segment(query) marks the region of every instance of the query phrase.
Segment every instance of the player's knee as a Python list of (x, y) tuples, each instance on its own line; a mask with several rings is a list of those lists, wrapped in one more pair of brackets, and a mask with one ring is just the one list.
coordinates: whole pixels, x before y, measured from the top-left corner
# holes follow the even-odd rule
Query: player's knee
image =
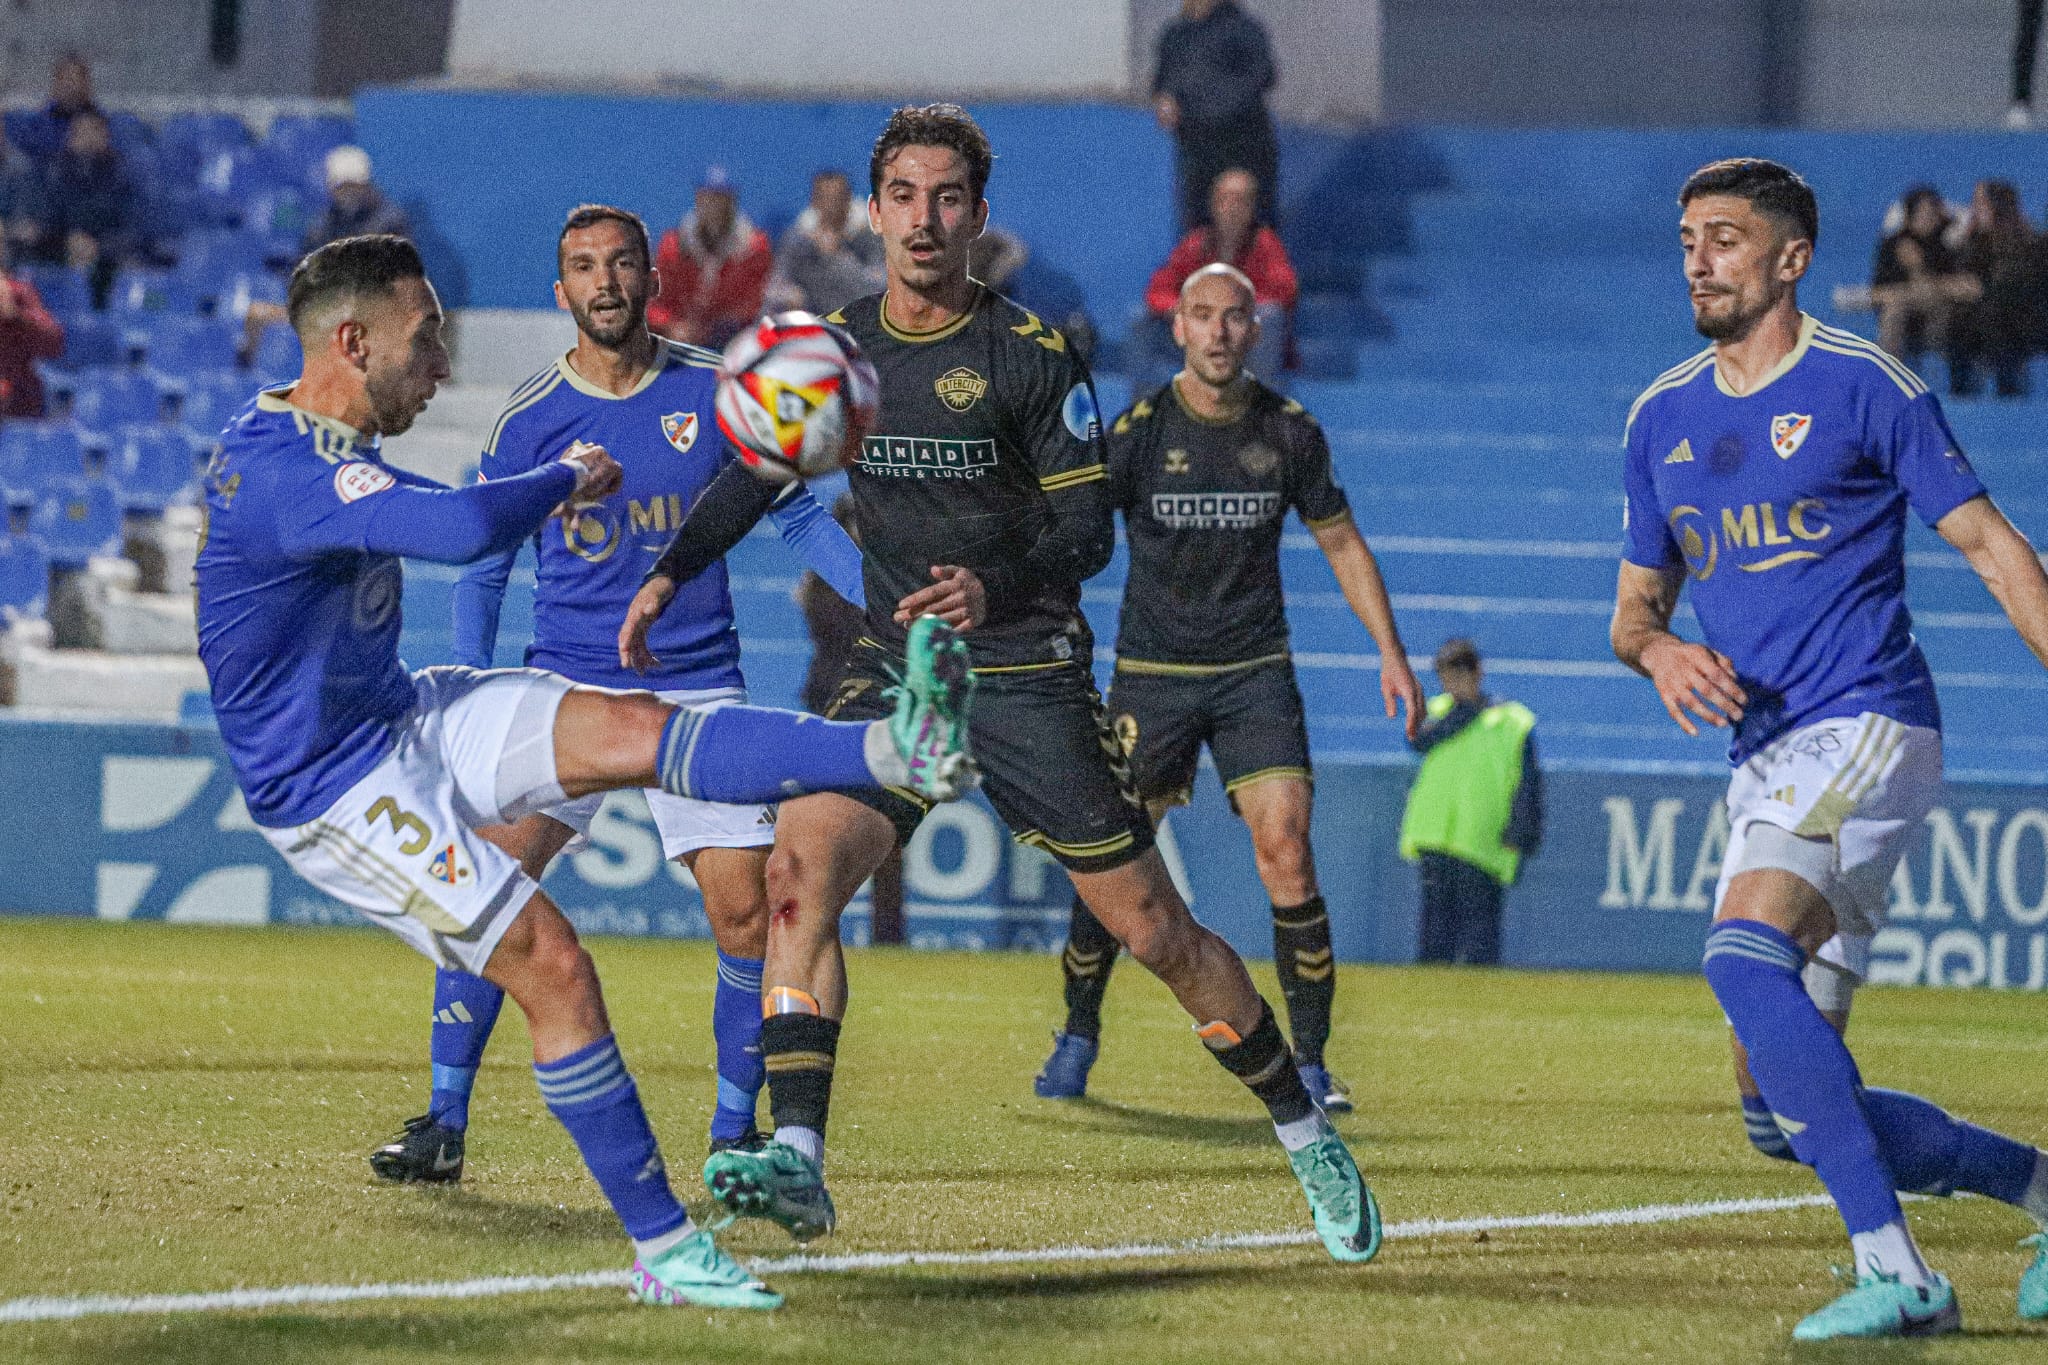
[(1276, 903), (1290, 905), (1303, 903), (1315, 894), (1312, 855), (1306, 832), (1294, 829), (1284, 829), (1265, 833), (1254, 841), (1255, 864), (1260, 879)]
[(830, 902), (829, 868), (812, 855), (778, 845), (768, 859), (764, 873), (763, 933), (816, 931), (831, 916), (826, 912)]
[(1183, 908), (1162, 899), (1148, 902), (1141, 913), (1130, 917), (1125, 946), (1133, 958), (1159, 978), (1170, 983), (1182, 979), (1191, 971), (1200, 957), (1204, 930)]

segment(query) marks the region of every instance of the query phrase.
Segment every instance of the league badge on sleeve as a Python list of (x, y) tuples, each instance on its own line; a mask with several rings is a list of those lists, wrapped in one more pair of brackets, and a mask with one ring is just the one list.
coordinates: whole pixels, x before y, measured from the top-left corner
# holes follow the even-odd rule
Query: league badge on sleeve
[(1789, 459), (1801, 446), (1811, 430), (1812, 418), (1810, 414), (1793, 414), (1773, 416), (1770, 430), (1772, 445), (1781, 459)]
[(694, 445), (699, 430), (699, 418), (696, 412), (676, 412), (662, 415), (661, 422), (663, 433), (668, 442), (680, 453), (687, 453)]

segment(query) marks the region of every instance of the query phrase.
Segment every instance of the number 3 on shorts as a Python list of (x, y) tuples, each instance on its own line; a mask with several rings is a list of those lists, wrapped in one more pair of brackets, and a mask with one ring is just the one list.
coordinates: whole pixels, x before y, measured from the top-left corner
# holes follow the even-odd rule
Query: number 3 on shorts
[(377, 800), (369, 809), (366, 816), (367, 823), (374, 826), (380, 818), (389, 820), (395, 835), (402, 835), (411, 830), (413, 837), (398, 845), (399, 852), (407, 856), (416, 856), (426, 851), (432, 842), (432, 831), (418, 816), (399, 807), (393, 798), (386, 796)]

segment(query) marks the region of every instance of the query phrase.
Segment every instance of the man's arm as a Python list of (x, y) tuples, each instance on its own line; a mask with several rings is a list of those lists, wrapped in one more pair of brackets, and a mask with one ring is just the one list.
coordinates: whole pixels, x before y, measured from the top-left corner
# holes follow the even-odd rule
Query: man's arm
[(452, 599), (453, 663), (481, 669), (492, 667), (503, 599), (517, 552), (514, 548), (484, 556), (466, 566), (455, 587)]
[(1978, 495), (1949, 512), (1936, 523), (1935, 530), (1969, 562), (2037, 658), (2048, 665), (2048, 578), (2034, 549), (1988, 495)]
[(1388, 718), (1396, 716), (1398, 706), (1405, 708), (1405, 734), (1413, 740), (1425, 705), (1422, 691), (1408, 662), (1381, 573), (1369, 547), (1348, 514), (1313, 528), (1313, 533), (1334, 574), (1348, 604), (1375, 641), (1381, 656), (1381, 689)]
[(733, 458), (705, 488), (684, 518), (672, 542), (643, 580), (621, 624), (617, 642), (621, 665), (644, 673), (659, 663), (646, 644), (647, 633), (666, 609), (680, 583), (690, 580), (726, 555), (767, 514), (778, 496), (778, 489), (752, 473), (741, 461)]
[(1521, 768), (1521, 778), (1511, 802), (1510, 815), (1502, 836), (1503, 845), (1519, 852), (1526, 858), (1536, 853), (1542, 841), (1544, 814), (1542, 771), (1537, 760), (1533, 731), (1524, 741)]
[(1041, 583), (1081, 583), (1105, 568), (1114, 552), (1114, 511), (1106, 480), (1098, 478), (1047, 493), (1047, 520), (1036, 541), (1016, 562), (975, 571), (952, 565), (932, 566), (933, 584), (901, 599), (893, 619), (904, 626), (920, 614), (934, 614), (959, 630), (969, 629), (988, 617), (990, 602), (1002, 603), (1033, 592)]
[(790, 485), (771, 505), (769, 515), (785, 543), (800, 557), (813, 574), (852, 606), (865, 608), (861, 549), (833, 517), (801, 483)]
[(1725, 727), (1741, 718), (1747, 698), (1727, 657), (1703, 644), (1686, 642), (1668, 629), (1686, 576), (1682, 568), (1651, 569), (1625, 560), (1621, 563), (1609, 641), (1618, 660), (1653, 682), (1671, 718), (1688, 736), (1697, 736), (1699, 729), (1687, 712), (1713, 727)]
[(333, 483), (322, 482), (321, 488), (332, 492), (332, 503), (305, 505), (281, 529), (282, 548), (294, 556), (311, 557), (338, 551), (365, 551), (460, 565), (491, 553), (513, 549), (565, 501), (592, 502), (615, 492), (622, 476), (618, 466), (602, 448), (577, 446), (561, 459), (512, 478), (452, 490), (398, 479), (382, 466), (361, 461), (337, 466)]

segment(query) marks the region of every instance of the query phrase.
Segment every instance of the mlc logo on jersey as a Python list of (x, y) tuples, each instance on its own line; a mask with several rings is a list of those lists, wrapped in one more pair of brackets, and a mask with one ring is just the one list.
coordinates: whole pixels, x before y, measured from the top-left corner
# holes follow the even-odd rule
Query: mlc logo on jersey
[(677, 412), (663, 415), (660, 419), (663, 433), (668, 442), (680, 453), (686, 453), (694, 446), (699, 426), (699, 416), (694, 412)]
[(1770, 428), (1772, 445), (1781, 459), (1789, 459), (1802, 445), (1812, 427), (1812, 415), (1791, 413), (1773, 417)]
[[(1803, 499), (1793, 502), (1783, 513), (1781, 532), (1779, 508), (1768, 502), (1721, 509), (1718, 527), (1700, 508), (1684, 504), (1671, 512), (1668, 521), (1692, 577), (1704, 583), (1716, 570), (1723, 545), (1732, 553), (1823, 541), (1833, 528), (1820, 517), (1826, 506), (1821, 499)], [(1822, 558), (1819, 551), (1789, 548), (1758, 561), (1738, 564), (1743, 573), (1761, 573), (1795, 562)]]
[(965, 413), (986, 393), (988, 381), (969, 368), (957, 367), (939, 377), (934, 384), (936, 394), (945, 405), (954, 412)]

